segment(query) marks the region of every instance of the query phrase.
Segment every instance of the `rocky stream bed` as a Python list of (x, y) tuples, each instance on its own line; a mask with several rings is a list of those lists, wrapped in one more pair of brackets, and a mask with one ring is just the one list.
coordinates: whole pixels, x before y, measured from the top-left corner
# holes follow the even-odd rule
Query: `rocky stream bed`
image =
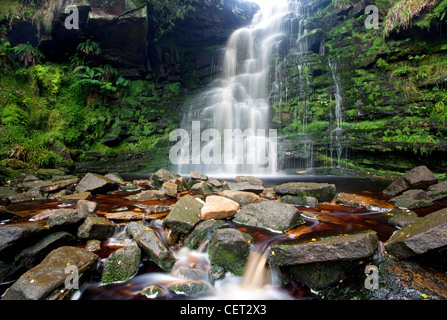
[[(369, 191), (367, 184), (357, 192), (342, 190), (335, 184), (322, 182), (318, 179), (298, 182), (299, 177), (287, 177), (290, 182), (268, 185), (258, 177), (240, 176), (230, 179), (215, 179), (199, 173), (184, 177), (166, 170), (159, 170), (146, 179), (125, 180), (118, 174), (101, 175), (89, 173), (80, 177), (68, 176), (57, 170), (41, 170), (20, 180), (1, 187), (0, 228), (0, 294), (3, 300), (126, 299), (236, 299), (236, 290), (227, 296), (223, 293), (228, 282), (235, 283), (245, 292), (263, 292), (253, 297), (262, 299), (407, 300), (443, 300), (447, 298), (447, 201), (447, 181), (439, 181), (426, 167), (420, 166), (394, 181), (380, 192)], [(374, 269), (377, 283), (373, 282)]]

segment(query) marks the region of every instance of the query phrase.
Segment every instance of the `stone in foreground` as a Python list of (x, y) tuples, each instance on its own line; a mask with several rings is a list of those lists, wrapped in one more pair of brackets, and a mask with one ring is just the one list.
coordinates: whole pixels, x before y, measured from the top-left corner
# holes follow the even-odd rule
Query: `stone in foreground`
[(135, 245), (121, 248), (114, 252), (107, 258), (102, 275), (101, 282), (103, 284), (108, 284), (116, 282), (122, 282), (127, 280), (133, 277), (137, 272), (139, 267), (141, 255), (141, 251), (139, 247)]
[(395, 256), (400, 259), (405, 259), (420, 254), (424, 253), (430, 250), (442, 247), (447, 245), (447, 208), (437, 211), (417, 220), (416, 222), (397, 231), (393, 235), (385, 244), (386, 250)]
[(283, 244), (272, 245), (270, 254), (268, 259), (270, 266), (282, 266), (304, 264), (318, 262), (353, 260), (369, 257), (373, 255), (379, 244), (377, 233), (373, 231), (369, 231), (345, 236), (335, 236), (312, 242), (307, 243)]
[(285, 232), (305, 222), (301, 218), (300, 211), (293, 206), (273, 201), (264, 201), (262, 202), (248, 205), (242, 208), (235, 216), (234, 222), (242, 224), (281, 232)]
[(330, 201), (334, 199), (336, 195), (336, 187), (334, 184), (322, 183), (298, 182), (291, 182), (274, 187), (274, 191), (279, 195), (291, 195), (300, 196), (315, 197), (318, 201), (323, 202)]
[(41, 263), (24, 274), (8, 289), (2, 300), (47, 300), (62, 299), (72, 291), (65, 288), (65, 283), (70, 274), (66, 272), (68, 266), (73, 266), (78, 268), (80, 277), (84, 277), (93, 267), (98, 260), (98, 256), (84, 249), (72, 247), (60, 247), (49, 254)]
[(240, 205), (236, 202), (230, 199), (224, 197), (216, 196), (208, 196), (206, 200), (205, 206), (202, 207), (201, 212), (201, 220), (209, 220), (213, 219), (218, 220), (225, 219), (234, 216), (239, 209), (240, 209)]
[(163, 224), (167, 226), (171, 229), (177, 232), (182, 233), (186, 233), (190, 232), (195, 225), (200, 221), (200, 217), (201, 211), (203, 204), (190, 195), (186, 195), (179, 199), (172, 210), (164, 220)]
[(105, 217), (95, 216), (89, 216), (79, 228), (77, 234), (79, 238), (84, 239), (96, 239), (101, 240), (106, 239), (112, 236), (116, 229), (116, 225)]

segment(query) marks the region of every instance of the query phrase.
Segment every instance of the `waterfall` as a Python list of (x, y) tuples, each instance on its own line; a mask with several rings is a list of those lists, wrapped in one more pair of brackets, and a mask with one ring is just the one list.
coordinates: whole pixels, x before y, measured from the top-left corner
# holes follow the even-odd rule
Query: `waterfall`
[(284, 40), (289, 28), (286, 19), (291, 19), (299, 10), (300, 3), (279, 0), (272, 4), (264, 6), (254, 17), (251, 25), (237, 30), (230, 36), (223, 55), (221, 73), (206, 90), (190, 100), (185, 107), (181, 126), (188, 134), (192, 145), (186, 142), (189, 153), (181, 155), (183, 160), (178, 165), (177, 172), (187, 174), (192, 171), (210, 174), (235, 174), (239, 173), (262, 174), (275, 174), (277, 167), (276, 130), (269, 130), (271, 112), (269, 100), (272, 73), (276, 70), (271, 61), (277, 61), (282, 46), (287, 46)]
[(336, 70), (337, 66), (336, 62), (332, 62), (329, 60), (328, 64), (331, 71), (332, 76), (334, 83), (335, 91), (334, 95), (336, 104), (335, 105), (335, 121), (336, 127), (331, 133), (330, 137), (331, 147), (330, 145), (331, 153), (331, 160), (334, 148), (337, 155), (337, 166), (340, 166), (340, 161), (343, 154), (343, 147), (341, 143), (343, 131), (342, 124), (343, 124), (342, 109), (342, 99), (339, 81), (338, 77), (336, 75)]

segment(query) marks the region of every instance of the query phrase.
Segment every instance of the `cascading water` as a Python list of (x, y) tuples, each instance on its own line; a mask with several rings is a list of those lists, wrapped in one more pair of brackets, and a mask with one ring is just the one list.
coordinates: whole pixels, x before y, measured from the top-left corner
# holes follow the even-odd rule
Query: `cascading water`
[[(269, 129), (271, 111), (269, 102), (272, 68), (272, 63), (284, 42), (285, 35), (289, 32), (286, 19), (292, 19), (299, 12), (300, 2), (281, 0), (265, 6), (256, 14), (250, 26), (235, 31), (229, 39), (223, 56), (221, 76), (212, 83), (211, 87), (189, 102), (189, 112), (185, 112), (182, 122), (182, 128), (190, 135), (193, 146), (188, 146), (190, 153), (179, 165), (178, 172), (187, 174), (192, 171), (210, 174), (235, 174), (239, 173), (262, 174), (274, 174), (277, 168), (276, 131)], [(201, 145), (197, 147), (197, 139)]]
[(331, 158), (332, 160), (333, 151), (336, 150), (337, 160), (337, 166), (340, 166), (340, 161), (343, 154), (343, 147), (341, 143), (343, 130), (342, 126), (343, 122), (342, 113), (342, 99), (340, 86), (338, 78), (336, 74), (337, 63), (329, 61), (328, 64), (331, 71), (332, 77), (334, 82), (335, 92), (334, 94), (336, 103), (335, 108), (335, 121), (336, 129), (332, 130), (330, 138), (331, 144), (330, 148), (331, 154)]

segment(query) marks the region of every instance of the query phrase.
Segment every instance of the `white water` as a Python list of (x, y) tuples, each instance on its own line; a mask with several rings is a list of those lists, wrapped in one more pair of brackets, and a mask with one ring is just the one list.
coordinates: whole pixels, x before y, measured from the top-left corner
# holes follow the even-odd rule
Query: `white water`
[[(269, 100), (271, 81), (275, 86), (274, 71), (275, 66), (271, 63), (278, 64), (279, 49), (284, 44), (289, 27), (287, 21), (295, 18), (300, 12), (301, 6), (299, 2), (283, 0), (278, 0), (274, 2), (264, 2), (262, 8), (254, 17), (251, 25), (237, 30), (230, 37), (224, 51), (220, 77), (215, 80), (209, 89), (195, 97), (189, 104), (189, 112), (185, 112), (181, 127), (193, 135), (192, 121), (200, 121), (200, 130), (202, 134), (205, 129), (215, 129), (220, 133), (221, 141), (206, 137), (201, 143), (200, 152), (205, 151), (221, 160), (204, 166), (203, 161), (199, 163), (193, 159), (203, 158), (203, 153), (197, 156), (198, 149), (191, 148), (189, 163), (180, 164), (178, 172), (188, 174), (191, 170), (208, 174), (235, 174), (240, 173), (263, 174), (275, 174), (277, 169), (277, 160), (276, 137), (269, 133), (270, 115), (271, 111)], [(224, 130), (243, 133), (243, 145), (240, 149), (234, 148), (240, 140), (238, 136), (224, 141)]]

